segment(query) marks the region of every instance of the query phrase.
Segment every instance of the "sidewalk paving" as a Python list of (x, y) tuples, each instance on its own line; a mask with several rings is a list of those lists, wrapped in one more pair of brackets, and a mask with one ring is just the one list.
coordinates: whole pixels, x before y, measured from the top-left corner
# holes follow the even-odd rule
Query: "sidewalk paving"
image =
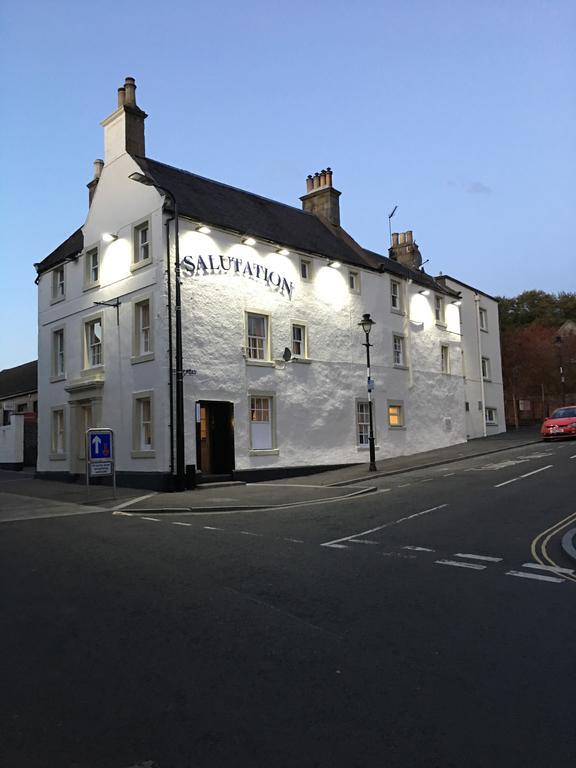
[(179, 493), (155, 493), (141, 489), (119, 487), (114, 498), (111, 486), (91, 486), (89, 491), (83, 483), (69, 483), (35, 479), (33, 469), (20, 472), (0, 471), (0, 493), (3, 505), (7, 503), (10, 495), (42, 499), (111, 510), (124, 507), (131, 513), (170, 512), (207, 513), (274, 508), (340, 499), (373, 492), (373, 479), (503, 451), (540, 442), (538, 427), (525, 427), (520, 429), (489, 437), (472, 440), (467, 443), (406, 456), (377, 460), (377, 472), (369, 472), (367, 463), (349, 466), (330, 471), (272, 481), (253, 483), (232, 482), (200, 485), (196, 489)]

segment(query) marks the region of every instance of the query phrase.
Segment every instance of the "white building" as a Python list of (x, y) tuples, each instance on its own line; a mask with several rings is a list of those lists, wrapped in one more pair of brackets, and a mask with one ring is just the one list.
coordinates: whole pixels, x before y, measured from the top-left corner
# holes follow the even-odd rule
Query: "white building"
[[(275, 476), (318, 468), (368, 461), (368, 406), (365, 337), (358, 323), (367, 312), (375, 322), (370, 338), (371, 346), (376, 460), (466, 441), (468, 435), (483, 434), (484, 427), (468, 420), (465, 403), (470, 400), (462, 362), (469, 325), (460, 323), (460, 292), (469, 304), (468, 291), (452, 280), (437, 281), (420, 269), (421, 258), (411, 232), (395, 235), (389, 258), (367, 251), (340, 227), (339, 193), (333, 186), (330, 168), (309, 178), (300, 210), (145, 158), (144, 113), (136, 105), (134, 82), (130, 77), (119, 91), (118, 109), (104, 121), (105, 158), (95, 162), (95, 176), (89, 187), (90, 206), (85, 223), (37, 266), (39, 294), (39, 474), (84, 474), (85, 429), (95, 425), (114, 429), (119, 483), (170, 488), (184, 440), (184, 464), (199, 477), (230, 474), (241, 478)], [(181, 266), (182, 366), (177, 365), (175, 262)], [(176, 369), (183, 367), (183, 438), (178, 441)], [(504, 429), (501, 393), (484, 406), (496, 408), (497, 429)], [(499, 371), (499, 351), (495, 334), (490, 363)], [(481, 295), (496, 325), (494, 302)], [(177, 209), (179, 255), (175, 251), (175, 200)]]

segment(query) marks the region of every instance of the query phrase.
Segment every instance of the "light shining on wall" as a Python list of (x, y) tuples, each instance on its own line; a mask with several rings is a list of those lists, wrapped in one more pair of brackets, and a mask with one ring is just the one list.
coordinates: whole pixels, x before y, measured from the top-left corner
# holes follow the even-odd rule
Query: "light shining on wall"
[(342, 272), (327, 266), (323, 266), (316, 271), (314, 279), (314, 289), (316, 297), (321, 301), (335, 309), (340, 309), (347, 305), (349, 300), (349, 291), (346, 279)]
[(117, 238), (104, 247), (101, 252), (100, 277), (101, 284), (111, 283), (131, 275), (130, 268), (132, 260), (132, 251), (131, 240), (124, 238)]

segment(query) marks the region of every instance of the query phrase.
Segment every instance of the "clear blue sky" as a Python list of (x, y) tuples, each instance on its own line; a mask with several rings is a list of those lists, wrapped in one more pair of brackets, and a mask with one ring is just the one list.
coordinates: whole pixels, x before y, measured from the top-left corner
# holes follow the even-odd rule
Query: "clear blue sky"
[(429, 272), (450, 274), (487, 292), (511, 296), (527, 289), (576, 291), (575, 229), (576, 129), (575, 74), (576, 3), (572, 0), (379, 0), (282, 0), (211, 1), (179, 0), (164, 5), (146, 0), (102, 0), (98, 3), (36, 0), (2, 4), (0, 23), (2, 134), (0, 187), (2, 218), (0, 249), (2, 292), (0, 327), (0, 370), (37, 357), (35, 263), (41, 260), (85, 220), (93, 159), (104, 156), (101, 120), (115, 109), (117, 89), (127, 75), (136, 77), (138, 104), (147, 111), (147, 155), (156, 159), (299, 207), (307, 174), (331, 165), (341, 197), (342, 224), (362, 245), (385, 254), (388, 243), (388, 214), (397, 203), (394, 230), (413, 230)]

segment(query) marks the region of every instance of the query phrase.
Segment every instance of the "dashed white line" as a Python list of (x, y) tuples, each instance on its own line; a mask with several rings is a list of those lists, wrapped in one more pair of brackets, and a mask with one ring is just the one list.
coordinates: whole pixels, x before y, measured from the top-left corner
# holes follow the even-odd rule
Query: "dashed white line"
[(403, 549), (411, 550), (416, 551), (431, 552), (435, 552), (435, 550), (433, 549), (423, 547), (415, 546), (404, 546)]
[(172, 522), (173, 525), (185, 526), (189, 527), (192, 525), (191, 523), (175, 521), (176, 522)]
[(204, 529), (209, 530), (216, 530), (221, 531), (225, 529), (223, 529), (218, 527), (208, 526), (204, 526)]
[(250, 536), (257, 537), (261, 537), (261, 534), (251, 532), (247, 531), (240, 531), (240, 534)]
[(546, 565), (534, 563), (524, 563), (521, 567), (528, 568), (547, 571), (551, 571), (558, 574), (564, 574), (573, 575), (575, 570), (550, 565)]
[(351, 543), (360, 544), (375, 545), (381, 543), (376, 541), (363, 539), (357, 539), (355, 538), (351, 540)]
[(482, 570), (487, 569), (485, 565), (474, 563), (468, 563), (459, 561), (445, 560), (438, 560), (434, 563), (445, 565), (473, 569), (478, 570)]
[(569, 459), (576, 459), (576, 454), (574, 455), (569, 457)]
[(442, 475), (443, 478), (452, 476), (456, 474), (455, 472), (451, 472), (453, 473), (449, 473)]
[(491, 562), (501, 562), (502, 558), (473, 554), (455, 553), (454, 556), (459, 557), (481, 560)]
[(114, 510), (113, 515), (130, 516), (134, 516), (134, 514), (132, 513), (120, 511), (115, 511)]
[(505, 573), (505, 575), (515, 576), (517, 577), (543, 581), (550, 582), (561, 583), (565, 581), (565, 579), (558, 578), (541, 574), (535, 574), (527, 573), (519, 571), (512, 570)]
[(304, 543), (304, 541), (299, 539), (286, 537), (282, 540), (288, 541), (294, 543)]
[(157, 518), (143, 516), (143, 517), (140, 518), (143, 520), (145, 520), (159, 522), (161, 521)]
[(399, 488), (409, 487), (412, 484), (410, 483), (405, 483), (397, 486)]
[(549, 469), (553, 467), (553, 465), (548, 465), (546, 466), (520, 476), (504, 482), (496, 485), (493, 487), (498, 488), (517, 481), (528, 477), (538, 473)]

